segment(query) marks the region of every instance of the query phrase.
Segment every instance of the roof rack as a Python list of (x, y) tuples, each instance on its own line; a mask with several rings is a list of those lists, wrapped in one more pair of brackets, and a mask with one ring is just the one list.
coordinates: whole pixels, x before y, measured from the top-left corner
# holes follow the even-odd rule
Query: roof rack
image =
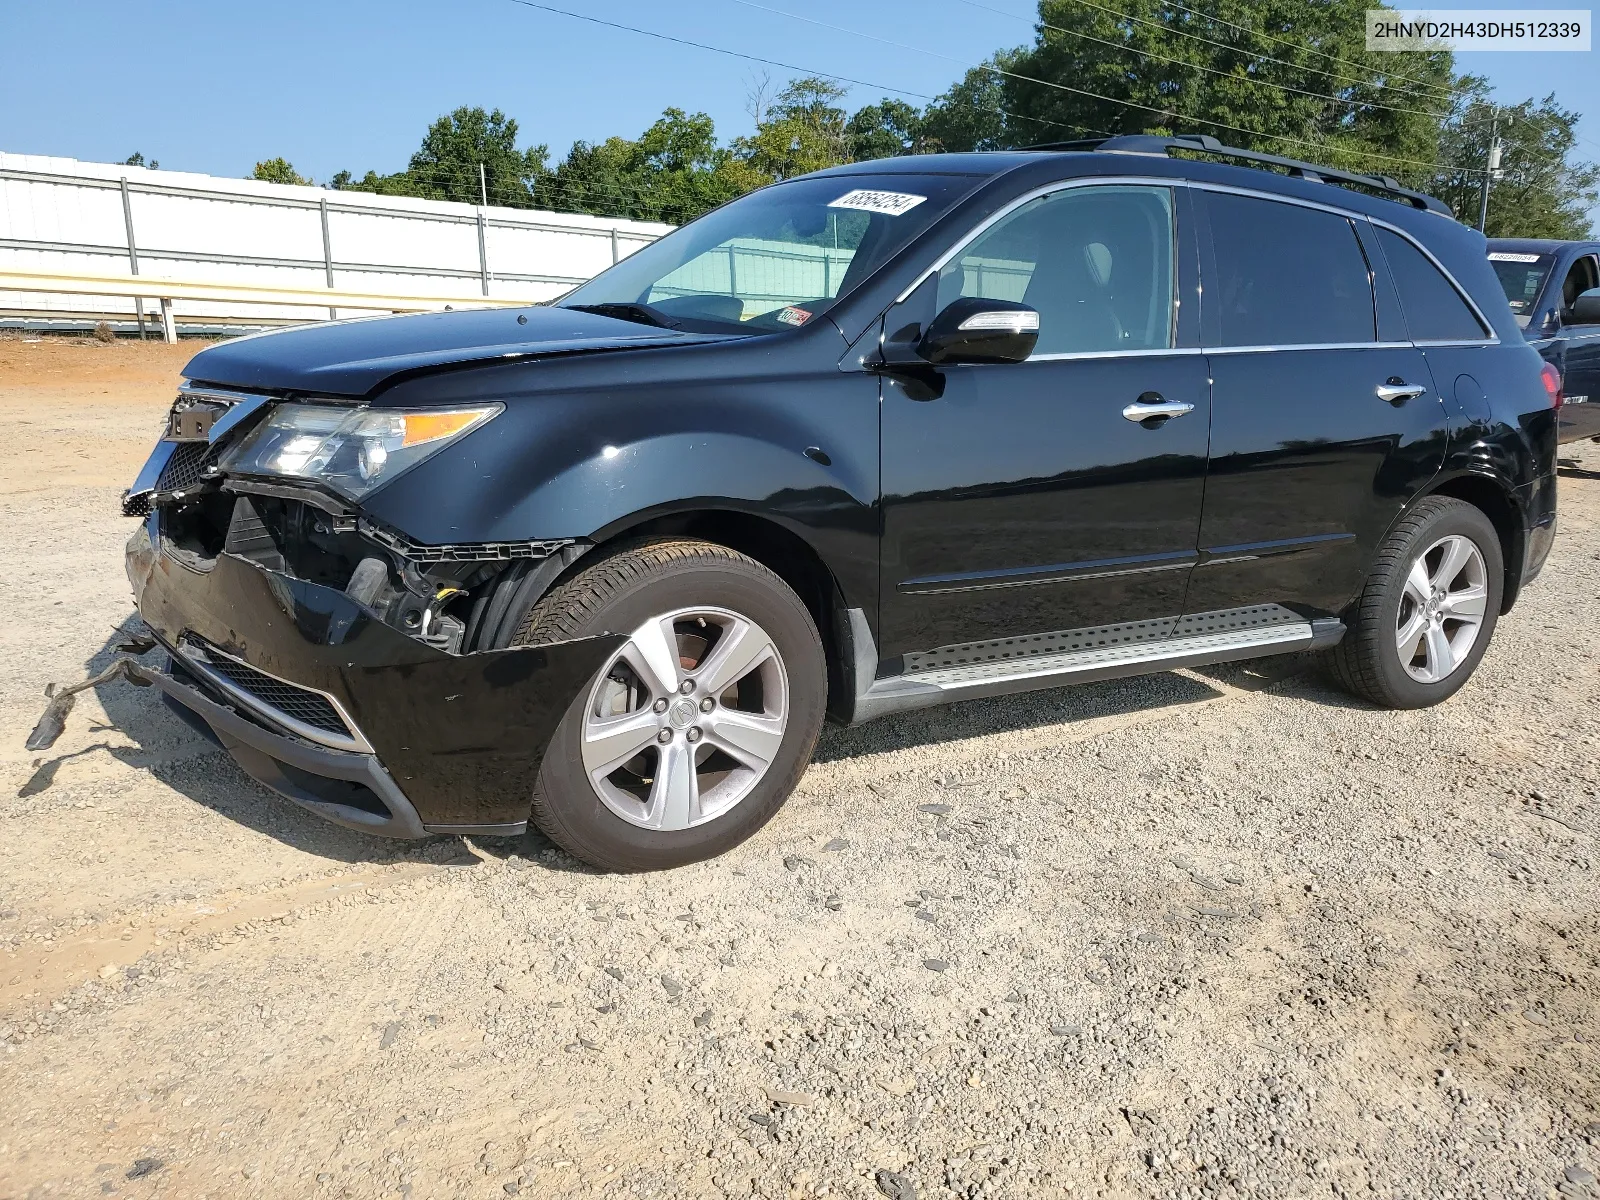
[(1284, 168), (1291, 176), (1313, 181), (1349, 184), (1373, 190), (1421, 209), (1454, 218), (1450, 208), (1436, 198), (1407, 188), (1391, 177), (1353, 173), (1276, 155), (1227, 146), (1208, 135), (1179, 135), (1169, 136), (1135, 134), (1043, 144), (1025, 147), (1029, 150), (1090, 151), (1168, 156), (1175, 149)]

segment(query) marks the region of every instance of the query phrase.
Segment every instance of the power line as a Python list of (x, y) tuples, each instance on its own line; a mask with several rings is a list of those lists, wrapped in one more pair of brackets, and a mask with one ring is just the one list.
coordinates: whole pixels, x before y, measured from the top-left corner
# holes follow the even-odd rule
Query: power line
[[(737, 3), (771, 12), (852, 36), (880, 42), (897, 48), (925, 53), (967, 66), (1076, 95), (1151, 113), (1159, 116), (1194, 122), (1247, 135), (1321, 150), (1338, 149), (1321, 142), (1253, 130), (1223, 122), (1108, 96), (1054, 81), (1024, 75), (986, 64), (967, 64), (936, 52), (923, 50), (873, 35), (859, 32), (811, 18), (768, 8), (748, 0), (733, 0)], [(1363, 150), (1363, 155), (1368, 158), (1437, 170), (1439, 164)], [(512, 0), (517, 3), (529, 4), (532, 0)]]
[[(892, 93), (930, 102), (938, 100), (935, 96), (823, 71), (815, 70), (717, 46), (573, 12), (528, 0), (511, 0), (512, 3), (618, 30), (630, 32), (727, 56), (800, 73)], [(1008, 113), (998, 109), (985, 109), (1002, 115), (1079, 133), (1102, 134), (1108, 132), (1038, 117)]]
[[(1426, 99), (1407, 89), (1325, 70), (1321, 68), (1300, 65), (1267, 55), (1250, 51), (1158, 22), (1124, 13), (1089, 0), (1074, 0), (1074, 2), (1129, 23), (1143, 25), (1220, 49), (1242, 54), (1261, 62), (1269, 62), (1296, 70), (1312, 72), (1340, 82), (1387, 88), (1421, 99)], [(1006, 11), (994, 9), (973, 0), (961, 0), (971, 6), (1023, 21), (1028, 19)], [(1073, 31), (1041, 21), (1037, 24), (1058, 32), (1073, 33)], [(1426, 85), (1439, 90), (1446, 90), (1443, 85)]]
[[(1042, 29), (1065, 34), (1116, 50), (1222, 77), (1234, 82), (1244, 83), (1355, 107), (1376, 109), (1438, 119), (1442, 115), (1436, 111), (1405, 108), (1322, 93), (1261, 79), (1238, 75), (1198, 63), (1192, 63), (1077, 31), (1053, 25), (1041, 20), (1036, 23)], [(1024, 22), (1029, 19), (971, 0), (962, 0), (972, 7)], [(733, 0), (737, 3), (745, 3), (749, 0)]]
[[(1361, 64), (1344, 59), (1303, 43), (1279, 37), (1187, 7), (1170, 0), (1171, 7), (1190, 15), (1233, 29), (1250, 34), (1261, 39), (1313, 54), (1328, 61), (1359, 68)], [(1423, 87), (1447, 92), (1452, 91), (1448, 87), (1422, 79), (1393, 72), (1392, 77)], [(1407, 89), (1392, 88), (1410, 94)], [(1375, 84), (1380, 87), (1392, 87), (1385, 84)]]

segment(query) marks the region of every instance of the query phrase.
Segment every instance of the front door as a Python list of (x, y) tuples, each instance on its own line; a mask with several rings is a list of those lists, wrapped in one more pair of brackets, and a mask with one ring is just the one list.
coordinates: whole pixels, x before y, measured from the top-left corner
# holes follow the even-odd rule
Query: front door
[[(888, 318), (890, 332), (927, 319), (959, 296), (1027, 302), (1040, 313), (1040, 338), (1026, 363), (944, 367), (930, 382), (885, 376), (882, 403), (883, 550), (879, 648), (884, 658), (944, 646), (1179, 615), (1196, 550), (1208, 439), (1209, 400), (1203, 355), (1177, 347), (1176, 296), (1193, 274), (1175, 251), (1179, 232), (1173, 190), (1158, 186), (1106, 185), (1069, 188), (1026, 202), (981, 233)], [(1191, 406), (1180, 416), (1143, 420), (1133, 405), (1165, 402)]]
[[(1186, 608), (1193, 613), (1277, 603), (1309, 616), (1337, 614), (1354, 597), (1379, 541), (1401, 508), (1442, 461), (1446, 415), (1426, 358), (1398, 325), (1379, 339), (1379, 308), (1388, 323), (1399, 321), (1382, 262), (1374, 268), (1352, 221), (1335, 212), (1252, 196), (1204, 193), (1212, 253), (1203, 259), (1213, 410), (1211, 457), (1200, 538), (1201, 561), (1194, 571)], [(1383, 305), (1375, 305), (1374, 280), (1381, 282)]]

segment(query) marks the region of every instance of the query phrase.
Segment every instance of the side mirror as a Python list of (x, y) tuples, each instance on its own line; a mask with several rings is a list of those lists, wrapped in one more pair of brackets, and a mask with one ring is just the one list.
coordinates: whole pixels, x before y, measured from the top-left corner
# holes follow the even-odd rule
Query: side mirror
[(965, 297), (953, 301), (935, 317), (917, 344), (917, 355), (935, 365), (1016, 363), (1026, 360), (1032, 353), (1038, 339), (1040, 320), (1038, 312), (1027, 305), (1007, 301)]
[(1568, 316), (1567, 323), (1581, 325), (1600, 324), (1600, 287), (1583, 292), (1575, 299)]

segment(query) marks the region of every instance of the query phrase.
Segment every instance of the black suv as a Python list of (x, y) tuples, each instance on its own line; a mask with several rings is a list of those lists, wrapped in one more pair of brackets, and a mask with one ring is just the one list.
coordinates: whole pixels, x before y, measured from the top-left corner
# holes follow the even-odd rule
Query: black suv
[(1479, 235), (1397, 183), (1229, 149), (1209, 139), (1128, 136), (1020, 152), (915, 157), (841, 166), (749, 194), (647, 246), (551, 305), (341, 322), (241, 339), (196, 355), (162, 441), (124, 504), (143, 520), (126, 557), (139, 609), (171, 666), (126, 668), (211, 730), (255, 779), (337, 822), (383, 834), (520, 833), (530, 820), (564, 848), (601, 867), (628, 870), (680, 865), (733, 847), (770, 819), (805, 769), (826, 713), (849, 723), (960, 699), (1325, 647), (1343, 684), (1380, 706), (1432, 705), (1463, 685), (1518, 591), (1543, 565), (1555, 532), (1556, 398), (1508, 308)]
[(1493, 239), (1488, 242), (1488, 256), (1524, 336), (1559, 373), (1564, 393), (1558, 440), (1565, 442), (1600, 437), (1600, 242), (1517, 239)]

